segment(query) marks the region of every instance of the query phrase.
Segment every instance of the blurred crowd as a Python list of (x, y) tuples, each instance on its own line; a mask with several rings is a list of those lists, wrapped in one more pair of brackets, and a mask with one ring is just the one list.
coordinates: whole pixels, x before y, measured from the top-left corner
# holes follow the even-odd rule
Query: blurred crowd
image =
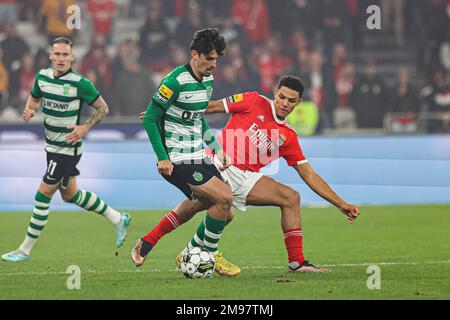
[[(213, 99), (219, 99), (238, 92), (257, 91), (270, 97), (279, 77), (284, 74), (299, 75), (305, 83), (304, 103), (289, 117), (289, 122), (305, 134), (322, 133), (329, 129), (383, 128), (386, 113), (394, 112), (391, 123), (395, 132), (417, 132), (417, 116), (423, 111), (442, 113), (428, 123), (426, 130), (430, 132), (450, 132), (450, 0), (174, 0), (0, 0), (0, 31), (4, 38), (0, 43), (0, 121), (19, 115), (31, 90), (36, 71), (49, 66), (48, 43), (33, 48), (17, 32), (17, 25), (22, 22), (32, 22), (36, 33), (45, 37), (49, 43), (55, 36), (67, 36), (74, 40), (75, 46), (79, 45), (83, 30), (71, 30), (66, 25), (68, 5), (77, 4), (84, 8), (82, 15), (88, 15), (91, 37), (85, 55), (77, 58), (72, 68), (88, 77), (92, 81), (108, 102), (112, 116), (135, 116), (145, 109), (161, 78), (175, 67), (189, 62), (189, 44), (194, 31), (206, 27), (218, 27), (228, 42), (226, 55), (220, 60), (215, 74), (216, 84)], [(394, 35), (396, 48), (411, 47), (417, 51), (414, 76), (422, 80), (412, 79), (411, 70), (398, 67), (396, 80), (390, 86), (380, 73), (376, 55), (360, 60), (354, 58), (364, 45), (364, 38), (370, 32)], [(378, 3), (382, 10), (382, 31), (366, 31), (367, 6)], [(120, 21), (143, 21), (123, 39), (116, 39), (120, 29), (114, 26)]]

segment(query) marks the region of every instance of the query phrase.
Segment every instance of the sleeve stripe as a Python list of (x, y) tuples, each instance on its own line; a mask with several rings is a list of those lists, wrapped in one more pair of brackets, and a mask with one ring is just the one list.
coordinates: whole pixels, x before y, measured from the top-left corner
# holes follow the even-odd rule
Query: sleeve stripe
[(224, 103), (224, 108), (226, 112), (226, 113), (230, 113), (228, 106), (227, 100), (225, 97), (223, 100), (222, 98), (223, 105)]
[(308, 160), (304, 159), (306, 160), (301, 160), (297, 162), (297, 165), (303, 164), (308, 162)]

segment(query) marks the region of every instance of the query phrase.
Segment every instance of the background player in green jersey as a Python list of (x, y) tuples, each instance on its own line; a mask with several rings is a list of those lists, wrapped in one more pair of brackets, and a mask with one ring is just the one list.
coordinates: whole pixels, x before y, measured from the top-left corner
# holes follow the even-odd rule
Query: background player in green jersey
[[(226, 46), (225, 41), (216, 29), (204, 29), (196, 32), (191, 43), (191, 59), (189, 64), (177, 67), (163, 79), (150, 104), (145, 114), (143, 122), (158, 160), (157, 167), (160, 174), (169, 182), (181, 190), (188, 199), (194, 199), (199, 203), (204, 204), (208, 210), (205, 220), (205, 236), (203, 244), (203, 248), (214, 254), (217, 250), (218, 243), (226, 223), (226, 217), (231, 209), (232, 201), (232, 193), (230, 187), (224, 182), (218, 170), (206, 155), (203, 144), (204, 138), (210, 131), (203, 114), (211, 97), (214, 83), (212, 73), (216, 66), (217, 59), (223, 55)], [(131, 253), (131, 257), (136, 266), (142, 265), (148, 253), (158, 240), (150, 235), (138, 239)], [(205, 142), (213, 148), (218, 156), (224, 161), (221, 170), (225, 170), (229, 166), (229, 162), (220, 146), (215, 140), (214, 135), (209, 134), (210, 139), (205, 138)], [(162, 229), (176, 227), (180, 222), (174, 210), (162, 219), (158, 226)]]
[[(64, 202), (73, 203), (85, 209), (102, 215), (113, 223), (117, 234), (116, 244), (119, 248), (123, 244), (131, 217), (125, 213), (120, 213), (110, 207), (93, 192), (78, 189), (76, 177), (80, 173), (76, 166), (82, 155), (82, 139), (92, 127), (101, 121), (108, 112), (108, 106), (100, 94), (89, 80), (70, 69), (74, 58), (71, 41), (63, 37), (53, 40), (50, 56), (52, 68), (40, 70), (36, 77), (33, 89), (27, 101), (23, 115), (24, 121), (29, 121), (35, 114), (41, 105), (43, 106), (47, 159), (47, 169), (35, 197), (35, 204), (31, 220), (24, 240), (17, 250), (2, 255), (3, 260), (13, 262), (27, 260), (33, 246), (47, 223), (51, 199), (58, 189)], [(84, 101), (96, 110), (84, 124), (79, 125), (81, 106)]]

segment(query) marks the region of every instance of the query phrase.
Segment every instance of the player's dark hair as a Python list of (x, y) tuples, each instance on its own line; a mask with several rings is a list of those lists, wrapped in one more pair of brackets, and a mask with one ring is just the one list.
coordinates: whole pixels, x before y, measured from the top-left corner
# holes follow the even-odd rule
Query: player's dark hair
[(277, 89), (278, 89), (283, 86), (296, 91), (299, 93), (299, 96), (301, 99), (304, 91), (304, 85), (302, 80), (298, 77), (292, 75), (288, 75), (281, 78), (278, 84)]
[(72, 49), (72, 41), (69, 39), (65, 37), (59, 37), (55, 38), (52, 42), (52, 47), (54, 44), (61, 43), (66, 44), (70, 46)]
[(217, 28), (207, 28), (200, 30), (196, 31), (193, 38), (191, 43), (190, 50), (194, 50), (200, 54), (204, 54), (205, 55), (209, 54), (212, 50), (216, 50), (219, 56), (223, 56), (225, 53), (226, 43), (224, 37), (220, 35)]

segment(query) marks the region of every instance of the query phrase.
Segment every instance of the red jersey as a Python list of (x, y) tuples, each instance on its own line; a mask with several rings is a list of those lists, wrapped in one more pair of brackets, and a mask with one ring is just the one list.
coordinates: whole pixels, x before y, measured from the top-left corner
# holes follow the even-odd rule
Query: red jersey
[(225, 152), (231, 157), (233, 165), (242, 170), (249, 170), (257, 173), (260, 169), (278, 158), (283, 157), (289, 166), (293, 166), (307, 162), (299, 144), (297, 134), (286, 122), (277, 118), (273, 101), (255, 92), (248, 92), (241, 94), (237, 94), (227, 98), (223, 99), (224, 106), (227, 113), (232, 113), (231, 117), (221, 134), (218, 138)]

